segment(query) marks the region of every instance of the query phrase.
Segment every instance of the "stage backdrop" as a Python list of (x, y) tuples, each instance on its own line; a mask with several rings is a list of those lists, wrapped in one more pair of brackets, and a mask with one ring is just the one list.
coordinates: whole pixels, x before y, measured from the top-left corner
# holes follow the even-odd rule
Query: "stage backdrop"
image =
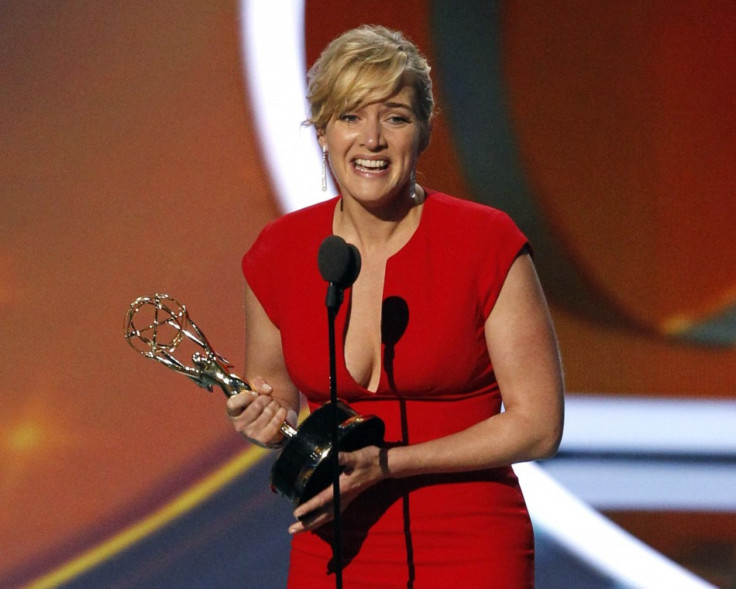
[[(247, 448), (225, 420), (222, 394), (207, 392), (134, 353), (123, 340), (123, 316), (137, 296), (166, 291), (186, 304), (217, 350), (242, 365), (243, 331), (241, 257), (262, 226), (282, 212), (255, 130), (241, 52), (239, 5), (234, 0), (90, 3), (9, 1), (0, 3), (0, 360), (2, 407), (0, 411), (0, 587), (14, 587), (45, 576), (161, 510), (224, 467), (247, 469), (252, 456), (233, 466)], [(530, 236), (558, 330), (570, 392), (732, 399), (736, 390), (736, 194), (733, 64), (736, 60), (736, 11), (732, 2), (639, 1), (625, 2), (357, 2), (326, 0), (307, 5), (305, 34), (307, 62), (337, 33), (363, 22), (401, 28), (424, 49), (433, 64), (439, 110), (430, 147), (420, 162), (417, 179), (425, 185), (508, 210)], [(734, 518), (683, 514), (618, 516), (631, 529), (681, 562), (705, 574), (723, 574), (723, 567), (698, 557), (704, 545), (734, 546)], [(256, 544), (283, 551), (288, 505), (254, 491), (262, 524)], [(233, 515), (226, 508), (208, 515), (203, 531), (231, 525)], [(265, 467), (253, 474), (266, 494)], [(250, 572), (233, 570), (229, 578), (247, 578)], [(129, 573), (145, 587), (146, 573)]]

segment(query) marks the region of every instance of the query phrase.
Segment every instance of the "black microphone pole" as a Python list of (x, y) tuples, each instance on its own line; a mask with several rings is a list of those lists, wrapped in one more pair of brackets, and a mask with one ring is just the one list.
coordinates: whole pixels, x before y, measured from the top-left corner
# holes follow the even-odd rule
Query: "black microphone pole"
[(343, 298), (343, 290), (352, 284), (358, 276), (361, 264), (360, 255), (356, 247), (347, 243), (338, 236), (333, 235), (326, 238), (322, 243), (319, 250), (318, 263), (321, 275), (329, 283), (326, 298), (328, 321), (329, 352), (330, 368), (329, 372), (330, 400), (332, 407), (331, 457), (333, 496), (333, 556), (336, 578), (336, 589), (342, 589), (342, 574), (343, 570), (342, 553), (339, 448), (339, 417), (337, 391), (335, 329), (335, 319)]
[[(335, 335), (335, 320), (338, 308), (328, 307), (328, 323), (330, 370), (329, 382), (330, 386), (330, 403), (332, 404), (331, 459), (333, 495), (333, 557), (335, 569), (336, 589), (342, 589), (342, 571), (343, 567), (342, 558), (341, 512), (340, 489), (339, 438), (339, 418), (337, 402)], [(334, 283), (329, 283), (328, 292)]]

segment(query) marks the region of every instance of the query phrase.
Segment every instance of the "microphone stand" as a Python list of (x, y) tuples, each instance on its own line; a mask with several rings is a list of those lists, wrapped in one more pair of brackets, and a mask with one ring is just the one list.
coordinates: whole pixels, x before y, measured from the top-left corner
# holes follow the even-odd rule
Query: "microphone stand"
[(339, 436), (339, 416), (337, 404), (337, 390), (335, 338), (335, 321), (338, 309), (342, 301), (342, 291), (339, 286), (332, 282), (328, 286), (327, 305), (330, 372), (329, 378), (330, 390), (330, 401), (332, 405), (332, 437), (331, 444), (332, 452), (331, 456), (333, 477), (332, 481), (333, 491), (333, 557), (335, 569), (336, 589), (342, 589), (342, 572), (343, 567), (342, 556), (341, 516), (340, 495)]
[(321, 276), (328, 282), (326, 301), (328, 313), (328, 325), (330, 372), (330, 401), (332, 405), (332, 436), (330, 460), (332, 469), (333, 503), (333, 557), (337, 589), (342, 589), (342, 575), (343, 571), (340, 489), (339, 441), (340, 423), (337, 394), (335, 335), (335, 321), (338, 310), (343, 300), (344, 289), (352, 284), (358, 276), (361, 264), (360, 253), (356, 247), (345, 242), (343, 238), (336, 235), (329, 235), (320, 246), (318, 256), (318, 264)]

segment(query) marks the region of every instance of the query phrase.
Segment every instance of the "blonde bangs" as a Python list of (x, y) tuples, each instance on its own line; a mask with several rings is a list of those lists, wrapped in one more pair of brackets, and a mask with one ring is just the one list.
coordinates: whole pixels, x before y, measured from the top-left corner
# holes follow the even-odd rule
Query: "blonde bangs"
[(307, 123), (314, 125), (317, 130), (324, 129), (330, 119), (355, 109), (363, 105), (382, 100), (396, 93), (405, 85), (415, 88), (415, 102), (413, 106), (422, 123), (428, 128), (434, 104), (428, 64), (415, 47), (399, 33), (380, 27), (365, 26), (348, 32), (331, 43), (323, 52), (308, 74), (309, 90), (308, 99), (311, 110)]
[(362, 64), (356, 68), (345, 70), (342, 76), (337, 79), (330, 97), (328, 101), (333, 108), (327, 108), (335, 116), (354, 110), (362, 105), (373, 103), (389, 97), (400, 90), (403, 84), (403, 64), (395, 62), (406, 62), (404, 54), (396, 54), (389, 63), (371, 64)]

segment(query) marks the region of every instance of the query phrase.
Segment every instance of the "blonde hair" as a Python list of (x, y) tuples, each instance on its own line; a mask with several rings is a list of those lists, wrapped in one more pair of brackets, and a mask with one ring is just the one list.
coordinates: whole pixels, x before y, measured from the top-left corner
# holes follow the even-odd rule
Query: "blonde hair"
[(403, 33), (380, 26), (364, 25), (341, 34), (328, 45), (308, 73), (308, 92), (307, 97), (310, 107), (310, 116), (306, 123), (314, 126), (318, 131), (322, 131), (333, 116), (348, 112), (360, 106), (389, 97), (406, 85), (415, 88), (414, 110), (422, 126), (424, 144), (428, 142), (434, 105), (429, 65), (416, 46), (404, 37)]

